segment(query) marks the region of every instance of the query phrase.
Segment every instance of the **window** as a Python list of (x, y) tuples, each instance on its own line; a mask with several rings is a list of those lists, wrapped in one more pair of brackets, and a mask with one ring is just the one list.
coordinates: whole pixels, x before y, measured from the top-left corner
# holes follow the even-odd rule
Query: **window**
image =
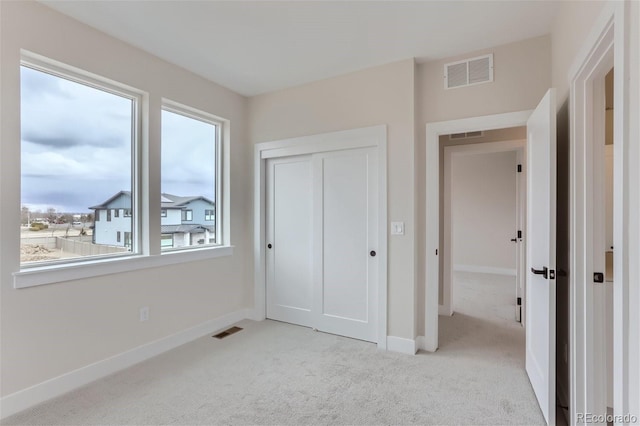
[(220, 135), (221, 123), (208, 114), (166, 101), (162, 111), (161, 156), (161, 185), (163, 206), (169, 206), (182, 210), (171, 211), (171, 220), (163, 221), (163, 226), (178, 225), (188, 221), (189, 227), (174, 228), (173, 247), (187, 248), (207, 244), (221, 244), (220, 224), (216, 221), (221, 178), (220, 169)]
[(161, 217), (167, 217), (167, 209), (161, 209)]
[[(138, 97), (108, 84), (32, 60), (23, 60), (20, 71), (21, 105), (21, 207), (32, 217), (63, 217), (69, 215), (89, 215), (95, 212), (96, 220), (93, 229), (71, 232), (58, 220), (50, 222), (46, 232), (36, 227), (26, 228), (21, 233), (21, 266), (28, 266), (45, 262), (69, 262), (85, 256), (112, 255), (122, 252), (116, 241), (116, 232), (100, 232), (100, 227), (111, 226), (100, 221), (100, 209), (107, 209), (107, 221), (111, 220), (110, 203), (122, 202), (130, 204), (134, 178), (133, 162), (137, 143), (136, 133)], [(130, 223), (125, 231), (131, 234), (134, 229)], [(70, 251), (69, 246), (78, 248)]]
[[(20, 268), (13, 272), (14, 286), (18, 288), (109, 274), (115, 271), (134, 270), (158, 264), (161, 249), (205, 245), (215, 249), (182, 251), (165, 257), (161, 262), (167, 264), (225, 256), (232, 253), (232, 247), (214, 247), (228, 241), (227, 222), (222, 227), (220, 200), (227, 200), (228, 194), (222, 191), (222, 181), (228, 188), (226, 157), (221, 156), (229, 142), (220, 136), (227, 133), (228, 121), (165, 100), (161, 111), (151, 111), (154, 117), (160, 115), (163, 121), (148, 121), (139, 113), (143, 100), (160, 93), (150, 94), (22, 50), (20, 69), (20, 149), (10, 153), (20, 165), (20, 175), (15, 187), (20, 189)], [(148, 206), (149, 199), (138, 196), (148, 190), (143, 185), (160, 179), (162, 190), (170, 193), (162, 197), (161, 206)], [(140, 154), (143, 150), (162, 155), (160, 168), (141, 168)], [(149, 216), (163, 208), (162, 229), (154, 229)], [(142, 137), (152, 131), (161, 134), (161, 144), (151, 143)], [(160, 244), (149, 244), (149, 233), (158, 232), (162, 235)], [(107, 258), (122, 257), (139, 253), (123, 262)], [(229, 217), (228, 202), (223, 202), (224, 217)], [(76, 226), (79, 220), (85, 226)]]

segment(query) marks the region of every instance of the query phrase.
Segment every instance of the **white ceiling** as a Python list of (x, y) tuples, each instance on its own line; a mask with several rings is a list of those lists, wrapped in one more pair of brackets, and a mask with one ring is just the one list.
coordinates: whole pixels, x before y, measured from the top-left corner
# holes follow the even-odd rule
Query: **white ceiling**
[(555, 1), (282, 1), (63, 1), (41, 0), (44, 4), (113, 36), (247, 96), (259, 94), (413, 57), (420, 61), (439, 59), (549, 33), (559, 3)]

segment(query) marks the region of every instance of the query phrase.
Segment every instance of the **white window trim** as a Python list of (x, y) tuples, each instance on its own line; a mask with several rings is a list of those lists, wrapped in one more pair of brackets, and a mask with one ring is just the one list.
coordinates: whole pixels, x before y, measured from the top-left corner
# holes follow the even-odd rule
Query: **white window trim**
[[(230, 151), (229, 147), (230, 133), (230, 122), (222, 118), (195, 108), (164, 98), (162, 99), (162, 110), (177, 114), (203, 122), (215, 125), (216, 131), (216, 144), (215, 149), (216, 171), (216, 196), (214, 202), (215, 229), (216, 243), (211, 244), (207, 243), (207, 247), (224, 247), (230, 245), (230, 225), (229, 221), (230, 213), (230, 199), (229, 194), (230, 188), (229, 181)], [(180, 248), (164, 249), (161, 253), (173, 253), (177, 251), (182, 251), (189, 250), (188, 246), (187, 248), (181, 247)], [(191, 220), (184, 219), (184, 221), (193, 221), (193, 211)]]
[(103, 258), (96, 260), (88, 260), (80, 262), (33, 267), (13, 274), (14, 280), (14, 288), (18, 289), (62, 282), (108, 275), (176, 264), (181, 263), (212, 259), (220, 257), (233, 255), (234, 246), (216, 246), (214, 247), (196, 248), (178, 251), (170, 251), (155, 255), (131, 255)]
[(147, 182), (151, 177), (144, 174), (148, 167), (143, 167), (142, 161), (148, 148), (148, 104), (149, 94), (134, 88), (106, 78), (25, 50), (21, 50), (21, 64), (109, 92), (129, 98), (136, 96), (136, 122), (133, 161), (134, 172), (132, 193), (137, 194), (132, 199), (133, 230), (135, 237), (133, 241), (134, 253), (108, 256), (76, 258), (68, 260), (22, 266), (18, 260), (13, 274), (14, 288), (18, 289), (114, 274), (181, 263), (204, 260), (233, 255), (233, 248), (230, 238), (230, 149), (230, 121), (168, 100), (163, 100), (162, 107), (167, 109), (178, 108), (179, 113), (197, 117), (216, 123), (218, 133), (216, 158), (218, 163), (217, 202), (215, 208), (216, 218), (216, 233), (220, 236), (216, 244), (173, 251), (156, 251), (148, 247), (149, 231), (149, 218), (144, 221), (141, 213), (134, 212), (149, 212), (147, 189), (142, 187), (143, 182)]

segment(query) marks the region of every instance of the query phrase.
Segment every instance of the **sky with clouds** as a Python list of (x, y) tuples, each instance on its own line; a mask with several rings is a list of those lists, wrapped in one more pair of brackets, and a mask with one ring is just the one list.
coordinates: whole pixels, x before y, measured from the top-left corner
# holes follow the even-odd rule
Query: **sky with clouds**
[[(35, 212), (55, 208), (58, 212), (89, 213), (88, 207), (102, 203), (121, 190), (131, 190), (132, 171), (132, 100), (23, 66), (21, 70), (21, 131), (22, 205)], [(210, 124), (165, 111), (162, 112), (162, 191), (181, 196), (201, 195), (214, 200), (215, 152), (215, 127)]]

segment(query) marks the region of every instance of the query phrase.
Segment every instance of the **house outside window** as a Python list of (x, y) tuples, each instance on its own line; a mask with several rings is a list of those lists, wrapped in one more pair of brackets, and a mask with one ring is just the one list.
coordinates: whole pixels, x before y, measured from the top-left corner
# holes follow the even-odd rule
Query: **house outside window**
[(214, 219), (214, 210), (212, 209), (208, 209), (206, 210), (205, 211), (205, 221), (213, 221)]
[(185, 221), (192, 221), (193, 219), (193, 211), (191, 210), (183, 210), (182, 213), (182, 220)]
[(161, 209), (161, 217), (167, 217), (167, 209)]

